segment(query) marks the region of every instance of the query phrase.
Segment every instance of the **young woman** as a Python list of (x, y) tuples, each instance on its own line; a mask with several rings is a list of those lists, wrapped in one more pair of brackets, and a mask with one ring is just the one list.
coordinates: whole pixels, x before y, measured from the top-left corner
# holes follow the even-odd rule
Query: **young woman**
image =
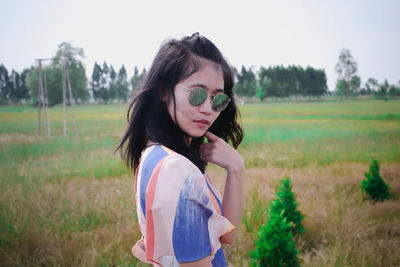
[[(118, 148), (123, 158), (135, 172), (135, 184), (137, 213), (142, 237), (132, 249), (133, 254), (141, 260), (159, 266), (226, 266), (226, 261), (221, 243), (232, 244), (242, 216), (244, 201), (243, 178), (244, 166), (243, 159), (235, 150), (242, 140), (243, 132), (237, 121), (238, 112), (233, 95), (234, 78), (231, 68), (215, 45), (202, 35), (196, 33), (180, 40), (170, 40), (162, 45), (154, 60), (150, 69), (139, 85), (139, 89), (130, 104), (127, 116), (129, 124)], [(205, 171), (207, 163), (214, 163), (227, 171), (223, 200)]]

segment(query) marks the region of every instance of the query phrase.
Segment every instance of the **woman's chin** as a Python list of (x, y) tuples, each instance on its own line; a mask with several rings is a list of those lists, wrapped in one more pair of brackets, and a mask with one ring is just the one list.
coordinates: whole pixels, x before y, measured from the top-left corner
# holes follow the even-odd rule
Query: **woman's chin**
[(194, 138), (198, 138), (204, 136), (204, 135), (206, 131), (196, 131), (196, 132), (191, 134), (190, 136)]

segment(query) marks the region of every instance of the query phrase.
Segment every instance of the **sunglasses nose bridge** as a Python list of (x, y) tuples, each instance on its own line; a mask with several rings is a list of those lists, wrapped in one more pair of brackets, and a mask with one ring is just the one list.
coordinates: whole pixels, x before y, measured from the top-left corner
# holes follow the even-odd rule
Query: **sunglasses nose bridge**
[(213, 110), (214, 112), (213, 107), (213, 99), (214, 99), (212, 95), (208, 94), (207, 95), (207, 96), (203, 103), (200, 105), (200, 109), (205, 112), (211, 113)]

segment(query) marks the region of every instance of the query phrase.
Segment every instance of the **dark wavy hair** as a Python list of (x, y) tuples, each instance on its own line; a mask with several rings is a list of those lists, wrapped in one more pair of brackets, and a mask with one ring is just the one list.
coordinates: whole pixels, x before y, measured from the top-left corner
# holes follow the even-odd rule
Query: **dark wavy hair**
[(231, 99), (226, 109), (220, 113), (218, 117), (208, 130), (231, 144), (237, 149), (243, 138), (243, 131), (238, 122), (239, 113), (233, 95), (234, 75), (231, 68), (219, 50), (210, 40), (197, 33), (178, 40), (172, 39), (162, 44), (149, 70), (139, 83), (138, 88), (129, 106), (127, 114), (128, 126), (116, 151), (120, 151), (121, 157), (134, 172), (138, 166), (142, 152), (145, 148), (148, 140), (161, 144), (188, 158), (192, 162), (204, 173), (207, 164), (200, 158), (199, 147), (203, 141), (204, 137), (192, 138), (192, 143), (188, 146), (185, 141), (187, 134), (176, 125), (169, 114), (165, 96), (171, 96), (175, 110), (176, 106), (174, 88), (177, 83), (193, 74), (201, 68), (200, 57), (209, 60), (221, 66), (224, 82), (224, 91)]

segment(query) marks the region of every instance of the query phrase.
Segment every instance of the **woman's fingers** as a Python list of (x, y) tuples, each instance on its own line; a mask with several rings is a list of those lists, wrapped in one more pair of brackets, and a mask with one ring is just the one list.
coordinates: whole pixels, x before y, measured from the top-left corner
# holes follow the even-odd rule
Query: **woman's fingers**
[(205, 138), (206, 136), (209, 142), (211, 141), (214, 142), (218, 140), (219, 138), (219, 137), (208, 131), (206, 131), (205, 135), (204, 133)]
[(208, 157), (212, 155), (213, 154), (213, 150), (211, 149), (200, 149), (200, 156), (203, 158), (207, 156)]
[(205, 144), (201, 144), (199, 150), (200, 148), (200, 152), (201, 151), (211, 150), (215, 148), (215, 144), (211, 143), (203, 143)]
[(204, 136), (208, 138), (208, 143), (201, 144), (199, 150), (201, 158), (206, 162), (213, 163), (225, 169), (230, 170), (237, 168), (242, 165), (243, 165), (243, 161), (239, 154), (227, 143), (222, 139), (212, 133), (207, 131)]
[(227, 150), (226, 146), (229, 146), (220, 138), (212, 133), (208, 131), (207, 131), (204, 136), (208, 139), (208, 143), (204, 143), (200, 145), (199, 151), (201, 157), (204, 161), (213, 163), (219, 165), (225, 165), (223, 164), (223, 160), (226, 156), (230, 157), (226, 154)]

